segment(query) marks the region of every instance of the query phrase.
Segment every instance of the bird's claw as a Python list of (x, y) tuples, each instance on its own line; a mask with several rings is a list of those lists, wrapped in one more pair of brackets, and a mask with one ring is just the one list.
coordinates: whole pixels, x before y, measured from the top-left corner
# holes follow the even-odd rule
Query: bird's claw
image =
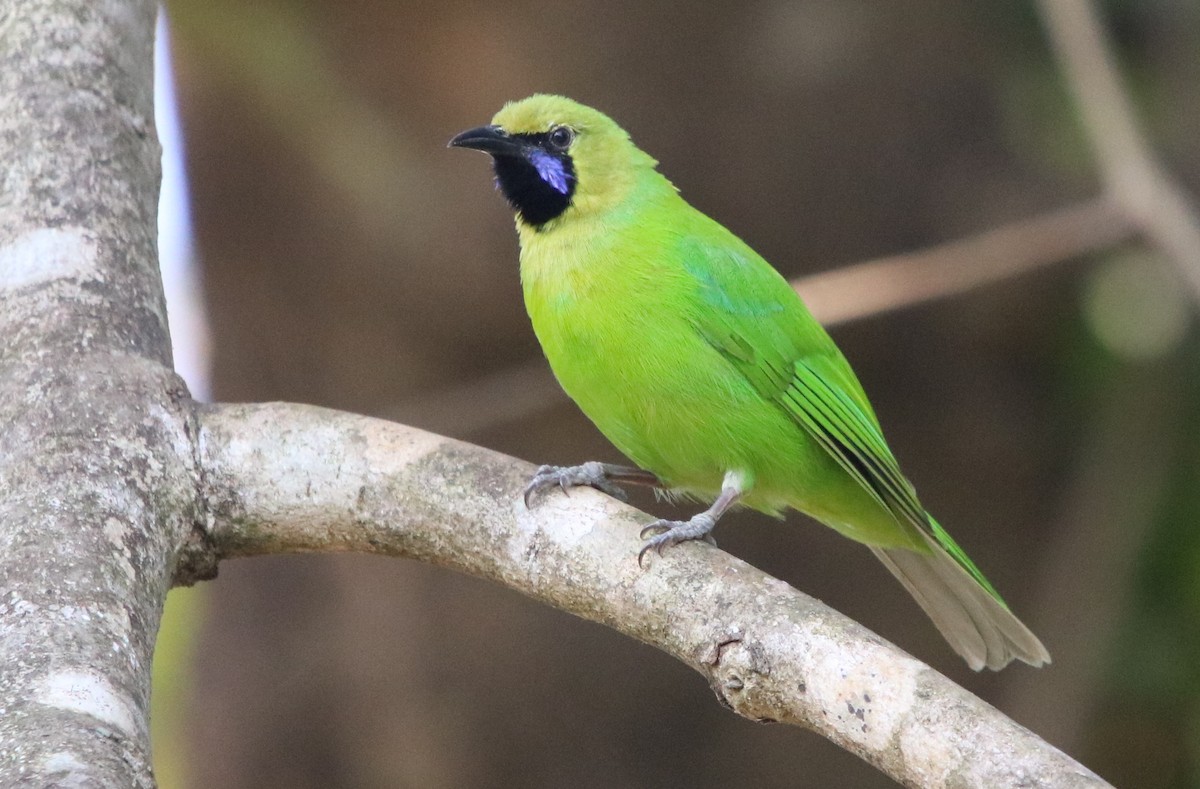
[(547, 465), (542, 465), (537, 470), (523, 491), (523, 499), (526, 509), (530, 507), (531, 499), (535, 494), (557, 485), (562, 489), (564, 495), (569, 495), (565, 478), (561, 473), (564, 468)]
[(586, 485), (597, 489), (623, 502), (627, 502), (628, 498), (624, 491), (609, 479), (602, 463), (594, 461), (575, 466), (559, 466), (543, 465), (539, 467), (522, 494), (527, 509), (534, 495), (550, 488), (559, 487), (565, 495), (569, 495), (569, 488)]
[(685, 521), (676, 521), (661, 519), (650, 524), (641, 530), (638, 537), (645, 541), (638, 555), (638, 564), (642, 567), (644, 556), (653, 549), (660, 557), (665, 548), (687, 541), (702, 540), (716, 547), (716, 542), (711, 533), (717, 520), (707, 512), (702, 512)]

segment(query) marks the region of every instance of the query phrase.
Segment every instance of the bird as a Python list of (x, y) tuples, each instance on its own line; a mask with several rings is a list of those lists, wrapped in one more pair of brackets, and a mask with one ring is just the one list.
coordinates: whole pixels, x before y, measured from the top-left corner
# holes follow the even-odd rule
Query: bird
[(628, 466), (592, 461), (576, 466), (541, 466), (525, 490), (525, 502), (556, 487), (591, 486), (624, 500), (624, 485), (650, 486), (673, 496), (712, 504), (687, 520), (657, 520), (642, 531), (638, 564), (650, 553), (692, 540), (712, 541), (712, 529), (731, 507), (745, 507), (777, 517), (796, 509), (869, 548), (921, 606), (951, 646), (973, 670), (1000, 669), (1016, 659), (1036, 667), (1051, 661), (1045, 646), (1012, 612), (988, 580), (921, 503), (884, 438), (877, 416), (850, 364), (784, 277), (735, 234), (685, 201), (653, 157), (636, 146), (626, 131), (604, 113), (560, 95), (538, 94), (504, 105), (489, 124), (456, 134), (448, 145), (490, 154), (497, 186), (515, 213), (523, 299), (536, 336), (560, 386), (611, 443), (635, 464)]

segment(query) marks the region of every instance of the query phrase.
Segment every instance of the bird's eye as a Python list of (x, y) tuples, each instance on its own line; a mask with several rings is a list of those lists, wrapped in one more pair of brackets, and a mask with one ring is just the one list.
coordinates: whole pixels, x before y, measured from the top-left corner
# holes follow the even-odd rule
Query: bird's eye
[(574, 130), (566, 126), (557, 126), (549, 131), (548, 139), (551, 146), (558, 151), (565, 151), (571, 144), (574, 140), (575, 136)]

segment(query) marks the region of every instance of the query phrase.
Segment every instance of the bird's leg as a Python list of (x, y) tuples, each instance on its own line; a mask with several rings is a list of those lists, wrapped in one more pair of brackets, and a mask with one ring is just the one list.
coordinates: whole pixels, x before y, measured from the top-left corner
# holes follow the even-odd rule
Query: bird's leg
[(741, 498), (745, 491), (742, 474), (736, 472), (727, 472), (724, 478), (720, 495), (709, 508), (686, 521), (658, 520), (644, 528), (639, 535), (645, 542), (638, 555), (639, 566), (648, 551), (655, 550), (660, 556), (664, 548), (686, 541), (702, 539), (715, 546), (711, 533), (717, 522), (726, 511)]
[(524, 500), (527, 508), (533, 495), (544, 490), (558, 486), (566, 495), (569, 487), (585, 485), (595, 488), (622, 501), (628, 501), (627, 496), (617, 483), (640, 485), (659, 488), (664, 487), (660, 479), (651, 472), (636, 468), (592, 461), (576, 466), (556, 466), (544, 465), (539, 468), (524, 490)]

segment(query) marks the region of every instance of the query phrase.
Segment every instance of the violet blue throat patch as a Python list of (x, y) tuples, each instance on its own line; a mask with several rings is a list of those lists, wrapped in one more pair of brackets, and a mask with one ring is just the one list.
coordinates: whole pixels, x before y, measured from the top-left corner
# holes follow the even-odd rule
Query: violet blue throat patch
[(568, 175), (565, 171), (563, 163), (559, 158), (540, 150), (534, 149), (528, 155), (529, 160), (533, 165), (541, 179), (561, 194), (565, 195), (569, 192)]

